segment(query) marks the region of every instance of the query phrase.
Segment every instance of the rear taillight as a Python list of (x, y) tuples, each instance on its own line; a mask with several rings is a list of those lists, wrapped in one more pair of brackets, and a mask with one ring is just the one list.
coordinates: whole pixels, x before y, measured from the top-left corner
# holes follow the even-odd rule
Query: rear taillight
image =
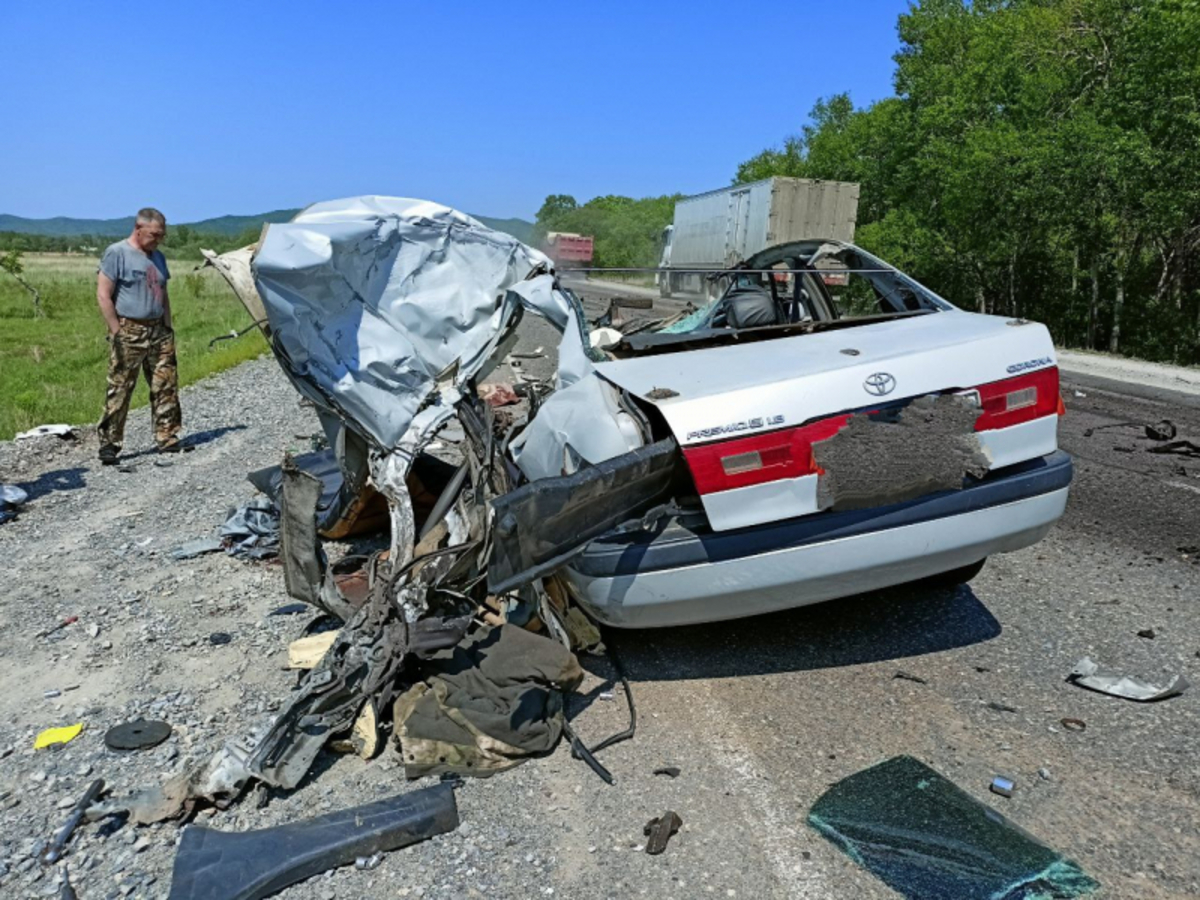
[(983, 412), (976, 422), (975, 431), (983, 431), (1001, 429), (1058, 413), (1060, 404), (1059, 385), (1059, 375), (1057, 367), (1049, 367), (998, 382), (980, 386), (977, 390)]
[(684, 448), (684, 454), (699, 494), (706, 494), (778, 480), (794, 478), (820, 472), (813, 459), (812, 444), (832, 437), (848, 422), (850, 415), (844, 414), (797, 427), (743, 438)]
[[(832, 438), (849, 422), (852, 413), (844, 413), (797, 427), (736, 439), (682, 448), (698, 492), (702, 495), (786, 479), (822, 473), (814, 460), (812, 444)], [(983, 409), (975, 424), (976, 432), (999, 429), (1060, 412), (1058, 369), (1053, 367), (958, 392)], [(874, 410), (859, 410), (856, 414), (870, 414)]]

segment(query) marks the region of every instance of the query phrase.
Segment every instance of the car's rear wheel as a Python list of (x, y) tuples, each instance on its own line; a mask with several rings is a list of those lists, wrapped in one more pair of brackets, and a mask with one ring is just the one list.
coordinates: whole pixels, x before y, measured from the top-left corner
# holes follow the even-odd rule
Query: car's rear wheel
[(980, 573), (988, 559), (984, 559), (974, 563), (925, 578), (921, 582), (931, 586), (944, 587), (953, 587), (970, 582)]

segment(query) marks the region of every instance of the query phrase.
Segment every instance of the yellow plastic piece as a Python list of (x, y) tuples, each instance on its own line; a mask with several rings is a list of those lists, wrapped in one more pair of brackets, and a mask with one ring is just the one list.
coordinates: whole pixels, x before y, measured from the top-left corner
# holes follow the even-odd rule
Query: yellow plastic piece
[(84, 726), (82, 722), (73, 725), (47, 729), (38, 734), (34, 746), (34, 750), (40, 750), (55, 744), (67, 744), (81, 733)]

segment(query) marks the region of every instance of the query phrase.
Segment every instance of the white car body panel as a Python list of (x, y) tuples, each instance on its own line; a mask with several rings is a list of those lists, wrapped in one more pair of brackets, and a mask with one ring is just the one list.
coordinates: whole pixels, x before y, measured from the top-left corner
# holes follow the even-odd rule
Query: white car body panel
[(1057, 449), (1057, 437), (1058, 415), (1051, 415), (1001, 429), (984, 431), (977, 434), (981, 445), (990, 462), (990, 469), (997, 470), (1026, 460), (1048, 455)]
[[(1047, 329), (1035, 323), (1012, 324), (1010, 319), (953, 310), (811, 334), (597, 363), (597, 374), (643, 398), (656, 388), (668, 388), (679, 395), (655, 402), (682, 446), (732, 439), (800, 425), (812, 420), (881, 403), (955, 389), (967, 389), (1015, 376), (1009, 367), (1021, 367), (1022, 372), (1055, 365), (1054, 348)], [(726, 530), (819, 512), (815, 475), (702, 495), (701, 500), (713, 530)], [(1052, 453), (1056, 448), (1057, 420), (1053, 416), (979, 436), (993, 469)], [(882, 370), (895, 377), (897, 388), (884, 398), (872, 396), (863, 385), (867, 377)]]
[(1040, 541), (1064, 511), (1068, 492), (1066, 488), (1031, 498), (940, 519), (736, 559), (609, 578), (590, 578), (568, 568), (564, 572), (573, 597), (598, 621), (617, 627), (635, 628), (686, 625), (768, 613), (909, 582), (974, 563), (995, 553), (1019, 550)]
[[(796, 426), (810, 420), (883, 402), (959, 388), (964, 389), (1013, 377), (1007, 367), (1044, 359), (1044, 366), (1055, 365), (1054, 347), (1046, 327), (1034, 322), (1012, 327), (1004, 318), (952, 310), (816, 333), (596, 363), (597, 373), (641, 398), (658, 387), (678, 392), (678, 396), (655, 402), (682, 446), (742, 436), (772, 429), (764, 423), (772, 416), (784, 416), (783, 426)], [(885, 398), (874, 397), (863, 388), (866, 377), (884, 370), (896, 378), (897, 388)], [(737, 431), (713, 434), (706, 431), (738, 423), (748, 423)], [(749, 420), (761, 417), (764, 424), (751, 428)], [(841, 352), (843, 348), (859, 351), (854, 357)]]
[(701, 498), (709, 522), (715, 530), (728, 530), (818, 512), (818, 475), (812, 474), (706, 494)]

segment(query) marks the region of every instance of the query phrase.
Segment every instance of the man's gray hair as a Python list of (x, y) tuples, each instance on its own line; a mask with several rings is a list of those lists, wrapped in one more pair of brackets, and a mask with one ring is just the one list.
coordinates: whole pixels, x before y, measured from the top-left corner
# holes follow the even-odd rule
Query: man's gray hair
[(145, 224), (157, 223), (165, 227), (166, 223), (165, 215), (157, 209), (151, 207), (147, 207), (139, 210), (136, 217), (136, 223), (140, 225)]

